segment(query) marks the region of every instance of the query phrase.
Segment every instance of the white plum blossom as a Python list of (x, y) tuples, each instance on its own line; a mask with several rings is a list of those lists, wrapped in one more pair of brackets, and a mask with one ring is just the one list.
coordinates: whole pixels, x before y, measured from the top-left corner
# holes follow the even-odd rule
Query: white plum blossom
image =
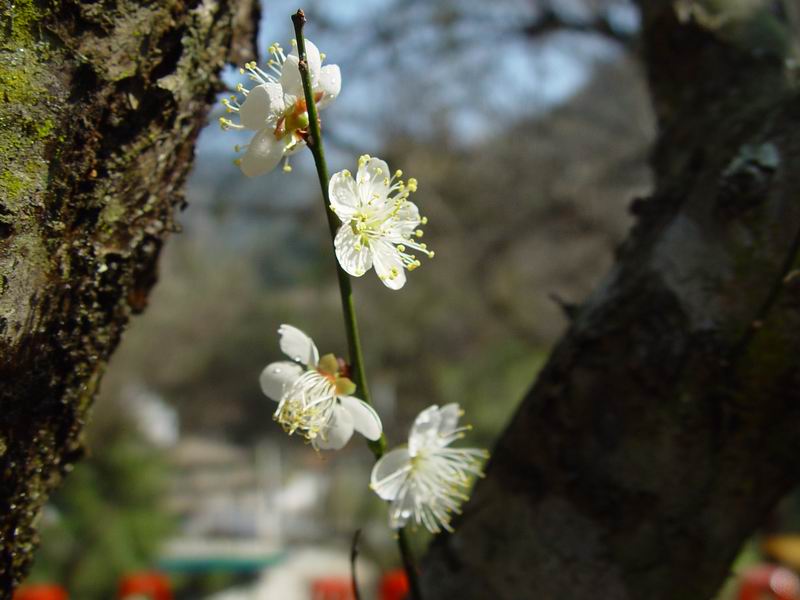
[(438, 533), (443, 528), (452, 532), (450, 521), (452, 514), (459, 512), (460, 503), (468, 498), (466, 494), (473, 476), (482, 476), (481, 464), (488, 456), (487, 451), (470, 448), (449, 448), (452, 442), (463, 437), (468, 426), (458, 427), (458, 420), (463, 414), (458, 404), (452, 403), (440, 408), (434, 405), (421, 412), (417, 417), (410, 431), (408, 446), (392, 450), (381, 458), (373, 467), (370, 486), (382, 499), (390, 501), (389, 520), (390, 527), (394, 529), (402, 528), (410, 521), (417, 525), (422, 525), (433, 533)]
[(292, 360), (271, 363), (260, 374), (260, 383), (263, 393), (279, 403), (273, 417), (290, 435), (297, 432), (308, 440), (315, 449), (337, 450), (343, 447), (356, 431), (373, 441), (379, 439), (382, 433), (382, 425), (379, 417), (372, 407), (363, 401), (351, 395), (355, 390), (355, 386), (343, 372), (343, 364), (332, 353), (321, 357), (312, 339), (299, 329), (290, 325), (282, 324), (278, 330), (281, 350)]
[(363, 154), (359, 160), (357, 173), (355, 179), (348, 170), (340, 171), (332, 176), (329, 183), (330, 208), (342, 222), (334, 241), (336, 256), (342, 268), (350, 275), (360, 277), (373, 266), (380, 280), (390, 289), (397, 290), (403, 287), (406, 281), (405, 269), (410, 271), (420, 266), (420, 262), (411, 251), (417, 251), (432, 258), (435, 253), (428, 250), (426, 244), (416, 240), (424, 235), (419, 226), (428, 222), (425, 217), (421, 217), (417, 206), (407, 198), (417, 190), (417, 181), (412, 178), (406, 183), (400, 179), (402, 172), (398, 170), (392, 175), (386, 162)]
[[(227, 118), (219, 118), (223, 129), (242, 129), (256, 132), (247, 146), (236, 146), (236, 151), (244, 150), (244, 155), (235, 161), (246, 176), (253, 177), (272, 171), (284, 157), (284, 171), (291, 171), (287, 158), (305, 146), (309, 120), (299, 67), (297, 46), (293, 39), (293, 51), (287, 56), (277, 42), (268, 48), (271, 56), (264, 71), (254, 61), (246, 64), (240, 71), (249, 73), (250, 79), (257, 84), (249, 90), (240, 83), (236, 90), (246, 98), (240, 105), (235, 95), (222, 101), (229, 113), (239, 113), (239, 124)], [(313, 43), (306, 39), (305, 44), (307, 61), (314, 99), (318, 108), (323, 108), (338, 96), (341, 86), (341, 73), (337, 64), (322, 65), (324, 57)]]

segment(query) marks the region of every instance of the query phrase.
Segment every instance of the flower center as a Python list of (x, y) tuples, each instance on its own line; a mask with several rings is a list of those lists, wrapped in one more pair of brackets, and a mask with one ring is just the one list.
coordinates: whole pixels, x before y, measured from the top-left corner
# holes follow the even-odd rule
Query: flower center
[(292, 434), (297, 431), (307, 439), (312, 440), (317, 437), (329, 423), (332, 417), (332, 410), (336, 402), (336, 393), (334, 384), (318, 371), (314, 370), (305, 373), (294, 382), (284, 394), (274, 415), (274, 419), (282, 426), (287, 433)]

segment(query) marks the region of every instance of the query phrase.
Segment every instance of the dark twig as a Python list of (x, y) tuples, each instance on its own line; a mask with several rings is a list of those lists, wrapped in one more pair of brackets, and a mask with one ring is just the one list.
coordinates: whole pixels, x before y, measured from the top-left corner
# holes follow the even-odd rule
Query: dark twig
[(422, 595), (416, 565), (414, 561), (413, 554), (409, 545), (405, 530), (401, 528), (397, 531), (398, 537), (398, 542), (400, 549), (405, 571), (408, 579), (412, 600), (422, 600)]
[(552, 291), (548, 296), (552, 301), (556, 303), (566, 317), (570, 322), (574, 321), (580, 308), (580, 305), (566, 301), (558, 294)]
[(354, 534), (351, 547), (350, 559), (351, 567), (351, 581), (353, 592), (354, 600), (361, 600), (357, 578), (356, 565), (358, 554), (358, 547), (361, 531), (361, 529), (357, 529)]

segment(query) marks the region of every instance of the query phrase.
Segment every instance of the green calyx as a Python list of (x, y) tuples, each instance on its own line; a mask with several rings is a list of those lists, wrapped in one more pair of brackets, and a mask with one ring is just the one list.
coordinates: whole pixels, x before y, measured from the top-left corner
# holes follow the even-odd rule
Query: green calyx
[(337, 395), (350, 395), (354, 393), (356, 389), (355, 383), (347, 377), (340, 373), (341, 363), (334, 354), (330, 353), (321, 357), (318, 362), (317, 367), (318, 371), (332, 380), (336, 391)]

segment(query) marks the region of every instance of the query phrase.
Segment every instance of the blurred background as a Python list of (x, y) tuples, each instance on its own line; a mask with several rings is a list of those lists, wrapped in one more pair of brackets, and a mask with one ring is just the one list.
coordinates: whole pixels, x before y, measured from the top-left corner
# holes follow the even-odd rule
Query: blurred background
[[(583, 300), (607, 269), (632, 220), (626, 207), (651, 187), (647, 156), (655, 131), (644, 76), (636, 57), (638, 12), (628, 0), (376, 0), (306, 1), (307, 34), (343, 72), (342, 94), (322, 115), (330, 172), (354, 167), (360, 153), (376, 155), (420, 181), (415, 200), (430, 220), (424, 236), (437, 257), (413, 273), (401, 294), (386, 289), (371, 273), (354, 283), (371, 388), (391, 444), (403, 443), (416, 412), (433, 403), (460, 402), (475, 429), (464, 443), (490, 448), (568, 322), (569, 309)], [(350, 545), (355, 529), (362, 529), (359, 572), (365, 598), (402, 598), (402, 583), (393, 572), (399, 563), (383, 504), (365, 487), (373, 459), (359, 437), (338, 453), (316, 453), (299, 438), (289, 437), (271, 420), (274, 404), (258, 390), (258, 374), (267, 363), (282, 359), (275, 330), (285, 322), (309, 332), (322, 352), (346, 353), (332, 253), (310, 152), (295, 156), (292, 174), (277, 172), (248, 181), (233, 164), (233, 146), (248, 139), (218, 128), (219, 105), (200, 139), (180, 232), (166, 247), (148, 310), (133, 320), (109, 368), (88, 431), (87, 452), (41, 517), (41, 546), (31, 583), (59, 585), (77, 600), (129, 598), (346, 600)], [(296, 1), (264, 0), (259, 49), (277, 40), (287, 47)], [(782, 505), (775, 530), (785, 530), (800, 511), (793, 499)], [(740, 568), (763, 560), (760, 540), (754, 540), (742, 554)], [(237, 68), (229, 67), (224, 80), (232, 89), (240, 80)], [(416, 535), (417, 552), (424, 551), (425, 537)], [(722, 597), (735, 598), (735, 582)]]

